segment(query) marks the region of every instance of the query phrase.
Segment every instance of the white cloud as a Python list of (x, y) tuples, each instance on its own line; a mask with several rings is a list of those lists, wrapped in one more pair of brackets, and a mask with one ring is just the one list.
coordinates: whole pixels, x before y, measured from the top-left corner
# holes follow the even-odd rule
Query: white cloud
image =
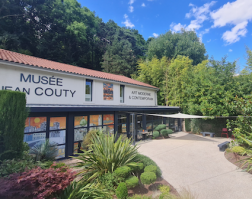
[(200, 41), (202, 41), (203, 35), (209, 32), (210, 28), (209, 28), (205, 29), (205, 30), (200, 32), (199, 35)]
[(131, 22), (128, 18), (128, 15), (126, 14), (124, 14), (125, 21), (121, 23), (124, 24), (126, 27), (133, 28), (135, 25), (132, 23)]
[(211, 12), (211, 17), (213, 18), (214, 22), (213, 28), (214, 27), (222, 27), (227, 25), (228, 24), (234, 24), (236, 25), (242, 22), (252, 19), (252, 11), (251, 13), (252, 7), (252, 1), (250, 0), (236, 0), (236, 1), (231, 3), (229, 2), (219, 9), (215, 11)]
[[(177, 24), (173, 23), (170, 26), (172, 31), (175, 32), (179, 32), (182, 28), (188, 31), (191, 30), (197, 30), (201, 28), (204, 21), (205, 21), (210, 18), (209, 17), (210, 11), (210, 7), (214, 5), (216, 2), (217, 1), (212, 1), (209, 3), (207, 3), (200, 7), (195, 6), (194, 4), (190, 3), (189, 6), (192, 7), (190, 11), (185, 15), (187, 19), (192, 18), (192, 17), (196, 19), (191, 20), (189, 25), (183, 25), (180, 23)], [(209, 32), (209, 29), (205, 29), (208, 31), (203, 31), (199, 34), (201, 34), (201, 37), (208, 32)]]
[(170, 27), (173, 32), (178, 32), (182, 30), (180, 29), (184, 29), (186, 26), (187, 25), (183, 25), (180, 23), (177, 24), (173, 23), (170, 25)]
[(131, 6), (133, 4), (135, 0), (130, 0), (129, 3)]
[(207, 41), (208, 43), (211, 42), (211, 39)]
[(235, 43), (236, 42), (240, 40), (240, 36), (245, 36), (247, 32), (247, 31), (246, 27), (248, 23), (249, 22), (245, 21), (243, 22), (242, 22), (238, 24), (233, 28), (232, 29), (231, 31), (227, 31), (223, 34), (222, 39), (228, 43), (229, 44)]
[(192, 20), (189, 25), (188, 25), (186, 29), (189, 30), (197, 30), (202, 27), (202, 23), (209, 18), (208, 17), (208, 16), (210, 12), (210, 7), (214, 5), (216, 2), (217, 1), (212, 1), (209, 3), (207, 3), (200, 7), (195, 6), (195, 5), (190, 3), (189, 6), (192, 7), (189, 13), (186, 13), (186, 18), (189, 18), (194, 17), (195, 19), (196, 20)]
[(142, 5), (142, 7), (146, 7), (145, 3), (142, 3), (141, 7)]
[(252, 7), (252, 1), (250, 0), (237, 0), (231, 3), (229, 2), (227, 3), (217, 10), (211, 12), (211, 16), (214, 21), (214, 25), (211, 27), (223, 27), (229, 24), (234, 25), (236, 26), (230, 31), (226, 31), (223, 35), (222, 37), (224, 41), (225, 41), (229, 44), (239, 41), (241, 36), (245, 36), (247, 32), (247, 31), (246, 27), (249, 20), (252, 20), (252, 11), (251, 13)]
[(232, 52), (234, 50), (230, 49), (229, 48), (229, 52)]
[(129, 12), (133, 12), (134, 11), (134, 7), (133, 6), (129, 6)]
[(157, 33), (153, 33), (153, 35), (156, 39), (159, 35)]

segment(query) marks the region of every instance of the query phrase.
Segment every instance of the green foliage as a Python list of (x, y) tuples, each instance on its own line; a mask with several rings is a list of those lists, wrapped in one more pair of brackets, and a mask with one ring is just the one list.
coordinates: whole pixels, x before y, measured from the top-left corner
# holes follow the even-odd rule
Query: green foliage
[(173, 130), (171, 129), (167, 129), (167, 133), (170, 134), (174, 133), (173, 132)]
[(166, 124), (160, 124), (153, 130), (158, 131), (160, 131), (164, 129), (166, 129)]
[(128, 40), (119, 38), (119, 32), (116, 32), (116, 33), (112, 42), (107, 48), (107, 50), (103, 56), (103, 60), (102, 65), (103, 71), (105, 72), (123, 75), (129, 77), (136, 69), (132, 67), (136, 62), (136, 58), (132, 49), (132, 45), (131, 44)]
[(144, 164), (144, 167), (151, 165), (155, 165), (157, 168), (157, 177), (161, 177), (162, 172), (161, 171), (160, 169), (154, 161), (148, 157), (141, 154), (137, 154), (135, 158), (134, 159), (135, 162), (140, 162)]
[(50, 160), (46, 161), (42, 161), (44, 162), (40, 161), (38, 161), (37, 160), (36, 165), (43, 169), (47, 169), (51, 167), (52, 165), (53, 163), (54, 165), (54, 162)]
[[(252, 141), (251, 143), (252, 138), (252, 134), (251, 132), (252, 128), (251, 126), (252, 120), (251, 116), (252, 110), (251, 103), (252, 105), (252, 97), (250, 94), (249, 96), (245, 96), (240, 98), (237, 95), (234, 100), (235, 101), (230, 102), (230, 108), (235, 112), (237, 112), (238, 116), (235, 120), (227, 120), (227, 128), (229, 128), (233, 129), (233, 133), (238, 143), (246, 148), (252, 149)], [(250, 117), (245, 117), (248, 116)]]
[(11, 175), (9, 174), (18, 173), (24, 172), (27, 169), (31, 169), (37, 166), (32, 157), (27, 154), (26, 154), (20, 159), (4, 160), (0, 162), (0, 177), (5, 177)]
[(132, 188), (136, 187), (139, 183), (139, 179), (135, 176), (131, 176), (125, 180), (125, 182), (128, 188)]
[(147, 184), (147, 185), (151, 184), (156, 181), (157, 177), (155, 173), (153, 172), (146, 172), (142, 173), (140, 177), (142, 185), (143, 184)]
[(115, 141), (115, 135), (110, 136), (109, 134), (102, 134), (102, 133), (98, 135), (93, 135), (92, 140), (92, 145), (90, 145), (90, 150), (83, 153), (79, 153), (77, 158), (83, 161), (78, 163), (78, 167), (82, 167), (83, 169), (82, 173), (83, 173), (89, 176), (88, 180), (92, 180), (108, 172), (112, 173), (118, 168), (122, 166), (128, 166), (136, 164), (132, 162), (137, 154), (137, 146), (132, 146), (132, 142), (130, 139), (126, 139), (122, 140), (122, 135)]
[(168, 135), (173, 133), (174, 132), (170, 129), (163, 129), (159, 132), (164, 136), (168, 136)]
[(159, 132), (157, 131), (153, 131), (153, 137), (156, 138), (160, 136)]
[(149, 165), (144, 168), (144, 172), (152, 172), (156, 174), (157, 172), (157, 166), (153, 165)]
[(191, 132), (191, 120), (189, 119), (185, 119), (185, 128), (186, 132)]
[(135, 163), (135, 165), (130, 166), (132, 172), (133, 171), (134, 173), (134, 171), (137, 172), (141, 172), (142, 171), (144, 167), (143, 163), (142, 163), (138, 162), (140, 163)]
[(125, 182), (121, 182), (121, 184), (120, 182), (116, 190), (116, 195), (118, 199), (126, 199), (128, 196), (128, 192), (127, 187)]
[(182, 30), (182, 32), (180, 33), (172, 33), (172, 31), (169, 31), (164, 34), (162, 34), (157, 38), (154, 39), (149, 42), (147, 54), (147, 58), (150, 60), (155, 56), (159, 59), (160, 59), (165, 56), (166, 57), (170, 59), (174, 59), (175, 58), (179, 55), (187, 56), (191, 59), (193, 60), (194, 64), (197, 64), (208, 58), (205, 56), (206, 50), (204, 44), (200, 41), (197, 35), (194, 31), (188, 31)]
[(161, 185), (160, 187), (159, 185), (159, 189), (161, 193), (161, 196), (160, 194), (159, 199), (165, 199), (168, 194), (169, 196), (170, 191), (170, 187), (165, 185)]
[(1, 90), (0, 93), (0, 160), (17, 158), (21, 158), (24, 148), (23, 139), (24, 135), (25, 121), (28, 115), (26, 108), (26, 98), (25, 93), (13, 91)]
[(114, 173), (119, 177), (126, 178), (129, 174), (129, 173), (131, 170), (131, 168), (127, 166), (120, 166), (122, 167), (117, 167), (119, 168), (115, 169)]
[(240, 146), (235, 146), (232, 148), (232, 152), (236, 153), (240, 155), (244, 155), (245, 151), (245, 148), (244, 148)]
[(110, 192), (114, 194), (115, 190), (114, 186), (115, 187), (116, 185), (117, 187), (120, 182), (126, 180), (122, 178), (120, 178), (114, 173), (107, 173), (99, 177), (97, 181), (102, 185), (103, 185), (105, 189), (109, 190)]
[(99, 130), (98, 130), (92, 129), (94, 130), (90, 130), (85, 136), (83, 140), (83, 148), (88, 149), (91, 144), (92, 144), (92, 140), (91, 140), (93, 136), (99, 134)]
[(58, 150), (57, 143), (51, 143), (48, 138), (47, 140), (46, 138), (45, 142), (41, 142), (33, 146), (30, 150), (30, 154), (36, 155), (35, 156), (36, 161), (41, 161), (54, 160), (58, 153)]
[(102, 188), (99, 184), (91, 183), (86, 183), (82, 181), (78, 181), (80, 182), (73, 181), (57, 198), (58, 199), (104, 199), (111, 198), (111, 194), (105, 189)]

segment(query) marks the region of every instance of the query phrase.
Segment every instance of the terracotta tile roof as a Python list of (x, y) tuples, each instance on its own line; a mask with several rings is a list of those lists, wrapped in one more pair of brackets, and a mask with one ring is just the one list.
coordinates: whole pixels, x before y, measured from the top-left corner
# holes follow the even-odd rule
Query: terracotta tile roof
[(0, 49), (0, 60), (2, 60), (12, 62), (34, 66), (43, 68), (48, 69), (70, 73), (82, 75), (99, 78), (111, 80), (137, 85), (158, 89), (158, 88), (142, 82), (126, 77), (121, 75), (117, 75), (103, 72), (79, 67), (71, 65), (61, 63), (44, 59), (26, 55), (6, 50), (2, 49)]

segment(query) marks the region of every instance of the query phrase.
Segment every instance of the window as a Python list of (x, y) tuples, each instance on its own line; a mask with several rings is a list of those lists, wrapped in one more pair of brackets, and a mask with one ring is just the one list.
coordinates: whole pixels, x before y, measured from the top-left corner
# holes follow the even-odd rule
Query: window
[(120, 85), (120, 103), (124, 103), (124, 85)]
[(88, 131), (88, 116), (75, 116), (74, 119), (74, 153), (79, 153), (81, 149), (82, 151), (83, 149), (82, 142)]
[(85, 101), (92, 101), (92, 81), (90, 80), (86, 80), (86, 86), (85, 97)]

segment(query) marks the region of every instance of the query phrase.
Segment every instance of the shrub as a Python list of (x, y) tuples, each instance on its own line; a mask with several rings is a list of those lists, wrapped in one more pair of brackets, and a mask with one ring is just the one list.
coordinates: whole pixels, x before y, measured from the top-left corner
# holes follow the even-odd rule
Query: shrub
[(148, 184), (146, 185), (151, 184), (156, 181), (157, 177), (155, 173), (153, 172), (145, 172), (143, 173), (142, 173), (140, 177), (142, 185), (143, 184)]
[(130, 176), (132, 177), (127, 178), (125, 182), (128, 188), (132, 188), (136, 187), (139, 183), (139, 179), (135, 176)]
[(30, 149), (30, 154), (36, 155), (35, 156), (36, 161), (40, 161), (55, 160), (55, 156), (56, 157), (58, 152), (57, 143), (52, 143), (48, 140), (47, 138), (45, 142), (41, 142), (37, 144)]
[(153, 137), (155, 138), (159, 137), (159, 132), (157, 131), (153, 131)]
[(161, 194), (159, 198), (160, 199), (166, 198), (165, 197), (168, 193), (169, 195), (170, 189), (170, 187), (165, 185), (161, 185), (160, 187), (159, 185), (159, 189), (161, 193)]
[(135, 172), (139, 172), (143, 170), (144, 166), (143, 163), (139, 163), (141, 162), (137, 163), (134, 163), (136, 164), (130, 167), (131, 169), (131, 171)]
[(73, 181), (60, 195), (58, 198), (59, 199), (96, 199), (101, 198), (99, 199), (108, 198), (112, 198), (111, 194), (105, 189), (101, 188), (102, 187), (98, 184), (92, 183), (86, 183), (82, 181), (76, 182), (77, 181)]
[(40, 162), (42, 161), (37, 161), (37, 166), (38, 166), (43, 169), (47, 169), (50, 168), (53, 163), (53, 161), (48, 161)]
[(80, 153), (78, 157), (74, 157), (83, 161), (79, 162), (77, 167), (82, 167), (84, 171), (80, 172), (90, 176), (88, 180), (92, 180), (108, 172), (112, 173), (118, 168), (122, 166), (126, 166), (135, 165), (135, 163), (132, 163), (133, 159), (137, 154), (137, 146), (133, 146), (130, 139), (126, 139), (122, 141), (122, 136), (119, 137), (115, 143), (115, 136), (106, 134), (99, 134), (92, 137), (92, 144), (89, 151), (85, 151), (84, 153)]
[(121, 182), (121, 184), (120, 182), (116, 190), (116, 195), (118, 198), (119, 199), (126, 199), (128, 196), (128, 192), (127, 187), (125, 182)]
[(98, 182), (102, 184), (105, 188), (106, 189), (112, 192), (116, 192), (115, 191), (114, 187), (119, 185), (118, 184), (122, 181), (124, 181), (124, 179), (117, 176), (116, 175), (115, 173), (107, 173), (103, 175), (98, 178)]
[(94, 130), (90, 130), (84, 137), (83, 142), (82, 146), (83, 144), (83, 148), (87, 150), (92, 143), (92, 140), (91, 140), (94, 135), (97, 135), (101, 132), (98, 130), (92, 129)]
[(31, 169), (35, 167), (36, 165), (32, 158), (28, 155), (24, 155), (22, 159), (18, 159), (6, 160), (1, 161), (0, 166), (0, 177), (4, 177), (14, 173), (18, 173), (23, 172), (27, 169)]
[(235, 146), (232, 148), (232, 152), (236, 153), (240, 155), (243, 155), (245, 152), (245, 148), (244, 148), (240, 146)]
[(170, 134), (174, 133), (173, 132), (173, 130), (169, 129), (167, 129), (167, 133)]
[(8, 177), (10, 178), (4, 178), (0, 179), (1, 186), (0, 189), (0, 198), (13, 198), (17, 199), (22, 198), (31, 198), (38, 199), (50, 197), (60, 193), (62, 191), (73, 181), (74, 177), (74, 173), (69, 168), (66, 172), (62, 172), (61, 168), (55, 169), (51, 168), (47, 169), (42, 169), (38, 167), (31, 170), (24, 172), (20, 174), (13, 174)]
[(160, 124), (153, 130), (157, 131), (161, 131), (161, 130), (166, 128), (166, 124)]
[(189, 119), (185, 119), (185, 128), (186, 132), (190, 132), (191, 130), (191, 120)]
[(144, 167), (148, 166), (149, 165), (153, 165), (157, 166), (157, 177), (161, 177), (161, 171), (160, 169), (154, 161), (148, 157), (141, 154), (137, 154), (135, 158), (134, 159), (135, 162), (139, 162), (143, 163)]
[(168, 129), (163, 129), (159, 132), (164, 136), (168, 136)]
[(17, 158), (21, 158), (24, 148), (23, 140), (24, 136), (25, 121), (28, 115), (26, 108), (26, 97), (25, 93), (21, 92), (13, 91), (2, 90), (0, 93), (0, 160)]
[(130, 170), (131, 171), (130, 167), (126, 166), (121, 166), (123, 167), (119, 167), (113, 172), (119, 177), (126, 178), (129, 174)]
[(157, 171), (157, 166), (153, 165), (149, 165), (144, 168), (144, 172), (154, 172), (156, 175)]

